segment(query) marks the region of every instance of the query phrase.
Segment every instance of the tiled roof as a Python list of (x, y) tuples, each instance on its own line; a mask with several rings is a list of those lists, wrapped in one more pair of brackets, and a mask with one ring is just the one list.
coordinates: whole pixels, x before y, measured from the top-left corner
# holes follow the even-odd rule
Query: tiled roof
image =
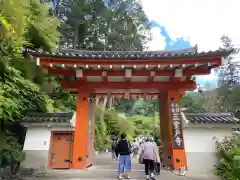
[(240, 124), (240, 120), (236, 118), (230, 113), (184, 113), (185, 116), (188, 121), (193, 124)]
[(102, 59), (106, 60), (107, 59), (111, 60), (118, 59), (124, 60), (125, 59), (138, 60), (145, 59), (143, 60), (150, 59), (160, 59), (158, 60), (165, 59), (190, 58), (198, 57), (211, 56), (220, 56), (224, 57), (229, 55), (233, 50), (234, 49), (221, 49), (214, 51), (202, 52), (198, 52), (196, 47), (193, 48), (186, 49), (175, 51), (93, 51), (75, 50), (71, 49), (61, 50), (55, 53), (46, 52), (42, 51), (37, 51), (29, 50), (29, 49), (25, 51), (25, 55), (30, 55), (40, 57), (46, 57), (64, 58), (68, 59), (66, 58), (85, 59)]
[(70, 123), (70, 121), (72, 118), (74, 113), (72, 112), (62, 112), (60, 113), (29, 113), (23, 118), (22, 122), (27, 123), (40, 123), (44, 122), (53, 123)]

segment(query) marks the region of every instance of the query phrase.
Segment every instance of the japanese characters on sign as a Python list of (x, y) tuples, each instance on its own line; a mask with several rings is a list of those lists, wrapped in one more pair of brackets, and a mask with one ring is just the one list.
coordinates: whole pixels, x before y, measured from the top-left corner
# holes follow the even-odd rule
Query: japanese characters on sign
[(173, 148), (179, 149), (184, 148), (183, 139), (181, 122), (180, 117), (180, 112), (179, 108), (177, 108), (175, 103), (174, 102), (170, 102), (170, 108), (172, 120), (172, 130), (173, 142), (174, 140), (173, 144)]

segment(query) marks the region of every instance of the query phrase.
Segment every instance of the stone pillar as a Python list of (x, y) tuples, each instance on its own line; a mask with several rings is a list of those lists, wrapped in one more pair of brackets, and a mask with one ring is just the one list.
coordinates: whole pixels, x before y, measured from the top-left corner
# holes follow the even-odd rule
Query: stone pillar
[(88, 96), (89, 96), (88, 92), (79, 89), (78, 91), (76, 109), (76, 116), (75, 129), (74, 136), (73, 149), (72, 164), (72, 168), (81, 169), (85, 168), (87, 166), (88, 150), (88, 127), (89, 123), (88, 121), (89, 115), (88, 110), (89, 112), (89, 100)]
[(186, 155), (184, 147), (183, 130), (182, 126), (182, 122), (180, 118), (180, 114), (179, 109), (176, 104), (180, 99), (181, 95), (178, 90), (173, 90), (169, 91), (165, 91), (161, 92), (160, 97), (160, 129), (162, 146), (163, 160), (163, 165), (165, 165), (173, 169), (173, 170), (177, 170), (181, 167), (184, 166), (183, 167), (187, 168)]

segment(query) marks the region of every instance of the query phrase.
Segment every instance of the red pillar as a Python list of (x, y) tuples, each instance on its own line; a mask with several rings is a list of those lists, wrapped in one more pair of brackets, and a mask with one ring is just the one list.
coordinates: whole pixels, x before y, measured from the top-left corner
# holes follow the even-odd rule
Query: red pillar
[(87, 166), (88, 150), (88, 119), (89, 113), (88, 115), (89, 107), (89, 103), (88, 96), (89, 96), (88, 92), (78, 90), (76, 109), (76, 118), (75, 127), (74, 138), (73, 149), (72, 164), (72, 168), (81, 169), (86, 167)]
[[(184, 146), (183, 132), (181, 119), (180, 114), (179, 112), (172, 112), (177, 110), (178, 109), (170, 106), (176, 106), (176, 103), (180, 100), (181, 96), (180, 92), (176, 90), (170, 90), (172, 91), (167, 91), (161, 92), (160, 99), (160, 119), (161, 137), (162, 145), (163, 161), (163, 165), (165, 165), (173, 169), (178, 169), (182, 166), (187, 167), (186, 155), (185, 151)], [(180, 144), (177, 143), (177, 140), (180, 140)], [(176, 127), (176, 125), (179, 129), (179, 132)]]

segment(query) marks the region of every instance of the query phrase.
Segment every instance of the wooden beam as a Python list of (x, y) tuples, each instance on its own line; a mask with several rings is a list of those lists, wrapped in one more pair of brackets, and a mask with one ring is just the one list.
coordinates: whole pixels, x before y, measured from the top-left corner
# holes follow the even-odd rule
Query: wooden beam
[(170, 81), (181, 81), (181, 79), (183, 76), (183, 69), (179, 68), (180, 69), (174, 69), (174, 75), (170, 77)]
[(150, 71), (149, 74), (148, 78), (148, 82), (153, 82), (155, 77), (155, 71)]
[(75, 70), (76, 78), (80, 80), (85, 80), (86, 77), (84, 77), (83, 72), (83, 70), (81, 69), (77, 69)]
[(125, 69), (125, 75), (124, 73), (125, 78), (124, 76), (125, 79), (125, 82), (130, 82), (132, 78), (132, 69)]
[(171, 59), (169, 58), (158, 60), (151, 59), (133, 60), (124, 60), (108, 59), (102, 60), (98, 59), (94, 60), (90, 59), (74, 59), (74, 57), (70, 58), (54, 57), (40, 57), (41, 61), (40, 65), (48, 65), (52, 63), (53, 64), (69, 64), (84, 65), (88, 64), (89, 65), (135, 65), (168, 65), (173, 64), (171, 65), (178, 64), (191, 64), (202, 63), (200, 64), (207, 63), (215, 63), (219, 65), (220, 66), (222, 62), (221, 57), (219, 56), (212, 56), (208, 57), (204, 57), (184, 58), (175, 58)]
[(185, 89), (192, 90), (196, 89), (196, 85), (194, 81), (190, 80), (186, 81), (174, 82), (154, 82), (150, 83), (142, 82), (120, 83), (122, 82), (88, 82), (74, 81), (70, 82), (64, 81), (61, 82), (63, 88), (65, 89), (69, 89), (82, 88), (90, 90), (97, 89), (182, 89), (180, 88)]
[(102, 75), (101, 75), (104, 82), (108, 82), (108, 78), (107, 73), (106, 71), (102, 71)]
[[(210, 74), (211, 72), (211, 70), (207, 68), (198, 68), (196, 69), (183, 69), (182, 77), (183, 76), (204, 75)], [(75, 69), (65, 69), (59, 68), (55, 69), (50, 67), (48, 67), (48, 72), (52, 74), (60, 76), (60, 75), (71, 76), (75, 76), (76, 72)], [(157, 69), (159, 70), (154, 70), (155, 74), (155, 76), (171, 76), (175, 74), (175, 70), (165, 70)], [(84, 77), (89, 76), (102, 76), (102, 70), (83, 70), (83, 75)], [(125, 76), (125, 70), (106, 70), (107, 76)], [(150, 70), (131, 70), (131, 76), (149, 76)]]
[[(108, 89), (104, 89), (106, 90), (98, 91), (94, 91), (93, 93), (94, 97), (98, 98), (99, 100), (99, 97), (108, 96), (116, 97), (119, 96), (124, 97), (125, 93), (123, 89), (122, 91), (116, 90), (111, 90), (110, 89), (111, 93), (107, 92), (110, 90)], [(144, 95), (145, 93), (145, 95), (154, 96), (161, 96), (161, 92), (159, 91), (145, 91), (147, 90), (136, 92), (132, 90), (130, 90), (129, 95), (131, 97), (135, 96), (136, 97), (143, 97)], [(72, 94), (76, 94), (78, 91), (77, 87), (76, 89), (71, 89), (69, 92)], [(180, 94), (184, 95), (188, 89), (184, 90), (183, 88), (180, 92), (179, 90)]]

